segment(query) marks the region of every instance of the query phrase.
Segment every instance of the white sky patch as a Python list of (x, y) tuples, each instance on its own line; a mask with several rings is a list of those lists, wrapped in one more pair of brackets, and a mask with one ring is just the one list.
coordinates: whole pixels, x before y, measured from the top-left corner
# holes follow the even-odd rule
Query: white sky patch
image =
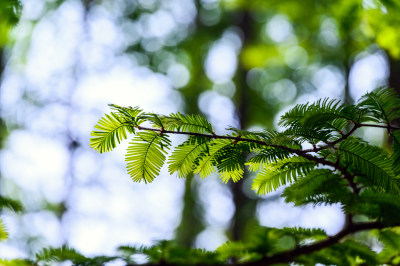
[(291, 24), (285, 16), (281, 15), (276, 15), (267, 23), (266, 28), (266, 32), (271, 39), (276, 42), (279, 43), (289, 40), (293, 35), (293, 29)]
[(174, 20), (171, 14), (170, 13), (163, 10), (160, 10), (150, 16), (148, 22), (148, 28), (154, 37), (163, 37), (171, 33), (174, 29), (176, 25)]
[(48, 245), (55, 246), (60, 246), (63, 244), (60, 236), (61, 228), (60, 222), (56, 215), (50, 211), (38, 211), (40, 212), (29, 213), (24, 215), (23, 218), (24, 225), (31, 230), (32, 234), (35, 234), (39, 236), (44, 236)]
[(214, 127), (216, 132), (224, 132), (226, 127), (230, 126), (237, 127), (238, 122), (235, 116), (235, 107), (232, 101), (228, 97), (220, 95), (220, 94), (214, 91), (206, 91), (200, 95), (198, 104), (201, 111), (206, 114), (209, 120)]
[(226, 236), (225, 235), (224, 230), (223, 228), (213, 227), (208, 227), (199, 234), (196, 239), (195, 246), (197, 248), (204, 249), (212, 251), (214, 250), (228, 240)]
[(163, 75), (155, 74), (144, 68), (134, 70), (123, 66), (116, 66), (105, 74), (94, 74), (86, 77), (81, 83), (74, 96), (74, 100), (82, 106), (89, 105), (103, 106), (107, 108), (107, 104), (112, 103), (124, 106), (135, 106), (139, 105), (143, 108), (154, 108), (161, 100), (166, 104), (170, 102), (164, 100), (168, 98), (170, 91), (167, 79)]
[(376, 88), (384, 85), (389, 74), (388, 63), (387, 64), (386, 59), (382, 54), (382, 52), (378, 52), (373, 54), (362, 57), (356, 61), (351, 70), (349, 83), (350, 87), (350, 92), (353, 99), (358, 99), (366, 93), (371, 91)]
[(291, 81), (287, 79), (283, 79), (279, 81), (278, 81), (273, 84), (271, 88), (271, 92), (273, 97), (280, 102), (289, 102), (293, 100), (297, 95), (297, 89), (294, 83)]
[(234, 47), (228, 43), (224, 42), (218, 42), (212, 46), (205, 62), (205, 70), (208, 78), (216, 83), (225, 83), (231, 80), (236, 70), (237, 64), (237, 55)]
[(306, 50), (304, 48), (297, 46), (295, 46), (290, 48), (285, 52), (284, 59), (286, 64), (293, 69), (297, 69), (298, 68), (306, 65), (308, 59), (308, 55)]
[(190, 77), (190, 73), (186, 67), (184, 65), (180, 64), (173, 64), (168, 70), (167, 75), (171, 81), (173, 86), (176, 88), (179, 88), (185, 86), (189, 81)]
[(283, 198), (279, 198), (279, 200), (271, 201), (266, 200), (257, 206), (257, 215), (260, 221), (260, 224), (264, 226), (281, 228), (284, 227), (292, 227), (321, 228), (326, 230), (327, 234), (333, 234), (338, 232), (343, 227), (344, 221), (344, 215), (338, 205), (313, 207), (311, 204), (301, 208), (292, 206), (294, 204), (286, 204)]
[(223, 227), (227, 228), (235, 210), (235, 207), (232, 201), (232, 196), (227, 184), (223, 184), (221, 180), (215, 175), (198, 182), (200, 195), (204, 195), (201, 199), (205, 207), (205, 215), (206, 221), (209, 225), (214, 226)]
[(9, 138), (9, 145), (10, 149), (3, 151), (1, 158), (3, 172), (5, 177), (10, 178), (25, 190), (37, 193), (44, 193), (48, 199), (57, 202), (63, 199), (64, 193), (64, 184), (63, 177), (67, 169), (68, 153), (65, 147), (62, 143), (42, 136), (25, 131), (16, 130), (12, 132)]
[(339, 69), (333, 66), (327, 66), (318, 70), (314, 75), (312, 81), (313, 85), (316, 87), (319, 94), (321, 98), (327, 97), (331, 97), (339, 99), (343, 96), (345, 81), (343, 76)]

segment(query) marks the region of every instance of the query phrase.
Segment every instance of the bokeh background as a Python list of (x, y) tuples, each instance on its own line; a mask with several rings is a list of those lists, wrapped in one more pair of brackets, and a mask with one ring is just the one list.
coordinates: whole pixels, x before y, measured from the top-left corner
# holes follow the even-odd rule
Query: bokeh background
[[(202, 180), (197, 176), (189, 176), (185, 179), (170, 176), (166, 170), (151, 184), (133, 183), (125, 171), (124, 156), (127, 142), (109, 154), (98, 154), (89, 148), (90, 132), (100, 117), (109, 110), (107, 104), (138, 106), (147, 111), (165, 114), (176, 112), (202, 114), (210, 120), (221, 135), (228, 126), (248, 129), (275, 128), (280, 115), (297, 103), (303, 103), (325, 97), (337, 98), (350, 103), (366, 92), (380, 86), (400, 87), (400, 6), (397, 1), (359, 0), (285, 0), (163, 0), (23, 0), (18, 24), (12, 27), (0, 18), (0, 42), (2, 55), (0, 96), (1, 126), (0, 182), (2, 194), (21, 201), (26, 209), (21, 215), (5, 211), (2, 216), (10, 235), (7, 241), (0, 243), (0, 258), (29, 257), (44, 247), (68, 244), (86, 255), (115, 254), (115, 248), (122, 244), (150, 244), (155, 240), (175, 238), (184, 245), (213, 250), (225, 241), (241, 239), (251, 227), (258, 224), (276, 227), (292, 226), (319, 227), (332, 234), (340, 230), (344, 219), (340, 206), (310, 206), (295, 208), (279, 197), (282, 189), (261, 198), (250, 190), (252, 175), (246, 174), (246, 179), (234, 184), (225, 184), (215, 175)], [(382, 131), (377, 128), (358, 133), (377, 144), (384, 143)], [(175, 138), (175, 144), (183, 139)]]

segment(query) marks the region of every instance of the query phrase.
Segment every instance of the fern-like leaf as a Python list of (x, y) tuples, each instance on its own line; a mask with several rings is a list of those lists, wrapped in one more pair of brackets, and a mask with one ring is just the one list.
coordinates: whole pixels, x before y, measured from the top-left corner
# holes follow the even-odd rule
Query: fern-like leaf
[(350, 170), (354, 171), (355, 174), (360, 175), (368, 179), (373, 184), (380, 188), (381, 188), (390, 193), (397, 193), (400, 191), (399, 186), (398, 179), (395, 178), (392, 167), (392, 161), (388, 156), (381, 148), (367, 144), (356, 138), (349, 138), (341, 143), (338, 148), (340, 158), (342, 158), (342, 163), (348, 166)]
[(309, 238), (309, 237), (313, 238), (317, 238), (319, 239), (324, 238), (327, 236), (326, 232), (322, 229), (316, 228), (312, 228), (294, 227), (285, 227), (280, 230), (283, 232), (289, 234), (297, 238), (298, 236)]
[(316, 165), (311, 161), (302, 157), (295, 156), (290, 158), (284, 159), (277, 162), (269, 165), (264, 169), (258, 173), (253, 181), (252, 188), (257, 194), (262, 195), (270, 192), (285, 184), (290, 183), (297, 180), (297, 178), (306, 174)]
[[(241, 143), (230, 142), (230, 144), (226, 145), (222, 148), (217, 151), (214, 155), (214, 160), (218, 169), (221, 178), (226, 184), (230, 179), (234, 182), (238, 181), (243, 177), (244, 171), (244, 166), (246, 154), (249, 152), (249, 145)], [(229, 143), (229, 140), (228, 142), (223, 143)]]
[(364, 189), (360, 195), (360, 201), (356, 207), (358, 208), (359, 212), (370, 217), (374, 219), (382, 219), (385, 223), (389, 224), (393, 224), (397, 223), (400, 219), (400, 197), (397, 193), (397, 195), (385, 193), (381, 193), (374, 191), (370, 189)]
[(101, 118), (95, 126), (96, 130), (92, 131), (91, 135), (90, 144), (91, 148), (101, 153), (110, 151), (116, 147), (116, 141), (119, 143), (127, 138), (127, 133), (134, 133), (135, 131), (133, 126), (122, 116), (118, 113), (112, 111), (110, 115), (105, 114), (105, 117)]
[(300, 127), (293, 127), (295, 128), (290, 128), (282, 132), (281, 134), (285, 135), (290, 138), (292, 139), (296, 139), (299, 143), (308, 142), (312, 144), (316, 144), (319, 142), (327, 142), (331, 140), (332, 140), (333, 135), (331, 130), (310, 130), (306, 128)]
[(0, 242), (5, 240), (8, 239), (8, 235), (6, 227), (3, 222), (4, 221), (0, 220)]
[(125, 121), (129, 122), (130, 123), (134, 126), (138, 126), (142, 121), (141, 122), (140, 116), (145, 113), (138, 107), (127, 107), (119, 106), (115, 104), (109, 104), (109, 106), (123, 117)]
[(374, 121), (373, 122), (389, 124), (392, 120), (400, 117), (400, 100), (399, 96), (395, 90), (390, 88), (380, 88), (367, 94), (362, 96), (358, 104), (359, 107), (364, 109), (366, 116), (364, 120)]
[(285, 189), (282, 195), (285, 199), (286, 202), (294, 202), (296, 206), (304, 204), (309, 199), (327, 191), (329, 191), (329, 187), (323, 187), (326, 183), (333, 179), (337, 184), (339, 181), (339, 176), (335, 174), (329, 169), (313, 169), (307, 174), (303, 177), (298, 179), (295, 183)]
[(345, 104), (341, 104), (339, 100), (330, 100), (326, 98), (318, 101), (312, 104), (298, 104), (282, 116), (279, 125), (287, 127), (297, 128), (298, 127), (318, 129), (333, 129), (339, 132), (350, 120), (358, 121), (359, 113), (360, 111), (354, 106)]
[(144, 113), (140, 115), (139, 120), (142, 121), (146, 121), (151, 123), (155, 128), (164, 129), (165, 127), (165, 126), (160, 115), (152, 113)]
[(267, 167), (267, 165), (272, 163), (278, 160), (282, 160), (289, 157), (291, 154), (290, 152), (286, 150), (273, 147), (266, 147), (266, 148), (255, 150), (255, 155), (246, 162), (245, 165), (247, 165), (249, 170), (250, 171), (254, 172), (259, 171), (266, 167)]
[(78, 261), (83, 262), (88, 259), (87, 258), (74, 249), (65, 245), (59, 248), (45, 248), (36, 255), (36, 259), (39, 261), (45, 261), (49, 262), (54, 261), (59, 262), (67, 260)]
[(0, 265), (5, 266), (30, 266), (34, 265), (34, 262), (30, 261), (25, 259), (26, 260), (20, 259), (9, 259), (11, 260), (4, 259), (0, 259)]
[(200, 137), (194, 137), (192, 136), (189, 140), (180, 145), (181, 146), (176, 147), (169, 159), (168, 164), (169, 162), (169, 171), (172, 175), (172, 173), (177, 172), (179, 177), (185, 177), (194, 170), (196, 166), (195, 161), (198, 160), (201, 155), (208, 150), (208, 144), (211, 140), (210, 138)]
[(400, 251), (400, 235), (396, 232), (391, 229), (384, 229), (386, 230), (382, 230), (379, 235), (379, 240), (384, 244), (385, 248), (390, 248), (394, 250)]
[(175, 130), (183, 132), (209, 133), (212, 134), (213, 130), (212, 125), (203, 117), (199, 115), (184, 115), (180, 113), (176, 113), (169, 116), (165, 116), (159, 117), (164, 124), (165, 129), (170, 130)]
[(7, 197), (0, 196), (0, 210), (6, 208), (12, 210), (16, 212), (22, 211), (23, 208), (20, 202), (9, 198)]
[(162, 166), (163, 166), (166, 156), (167, 150), (171, 143), (167, 136), (151, 131), (149, 132), (139, 132), (129, 145), (125, 159), (127, 166), (128, 173), (132, 178), (136, 182), (144, 181), (146, 183), (152, 182), (159, 173)]

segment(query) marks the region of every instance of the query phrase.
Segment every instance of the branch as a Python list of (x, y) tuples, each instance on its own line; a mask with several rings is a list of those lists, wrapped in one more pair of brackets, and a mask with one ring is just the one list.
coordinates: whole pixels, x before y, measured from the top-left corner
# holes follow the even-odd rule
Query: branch
[(355, 130), (356, 130), (361, 126), (358, 124), (354, 124), (353, 128), (348, 132), (346, 134), (342, 134), (342, 137), (339, 138), (334, 141), (326, 143), (327, 144), (318, 148), (316, 148), (304, 150), (306, 152), (317, 152), (326, 149), (330, 147), (332, 147), (338, 143), (346, 139), (351, 135), (353, 134)]
[(322, 249), (338, 243), (341, 239), (350, 234), (360, 231), (372, 229), (381, 229), (386, 227), (385, 225), (379, 222), (352, 223), (351, 215), (346, 215), (346, 222), (344, 228), (334, 236), (331, 236), (323, 240), (310, 245), (302, 246), (295, 248), (291, 250), (273, 255), (269, 257), (264, 258), (258, 261), (241, 264), (239, 265), (248, 266), (262, 266), (269, 265), (277, 263), (289, 263), (293, 261), (297, 257), (303, 255), (309, 254)]
[[(264, 266), (282, 263), (288, 263), (293, 262), (296, 257), (309, 254), (323, 249), (331, 246), (338, 243), (342, 239), (347, 236), (354, 233), (361, 231), (373, 229), (381, 229), (393, 226), (386, 226), (379, 222), (374, 222), (352, 223), (352, 215), (346, 215), (346, 221), (344, 226), (342, 230), (333, 236), (329, 236), (324, 240), (308, 245), (297, 247), (291, 250), (286, 251), (267, 257), (265, 257), (257, 261), (244, 263), (234, 264), (227, 264), (226, 266), (230, 265), (247, 266)], [(168, 266), (176, 265), (164, 262), (154, 263), (144, 264), (147, 266), (162, 266), (160, 265)], [(203, 264), (200, 263), (195, 266), (210, 265), (208, 264)], [(127, 264), (127, 266), (133, 266), (133, 264)], [(400, 224), (396, 224), (395, 226), (400, 226)]]
[(175, 134), (193, 136), (206, 137), (212, 139), (227, 139), (235, 141), (236, 143), (240, 141), (255, 143), (265, 146), (283, 149), (296, 154), (301, 153), (303, 153), (303, 150), (295, 149), (290, 148), (282, 145), (272, 144), (266, 143), (265, 141), (261, 140), (257, 140), (245, 138), (243, 138), (239, 136), (233, 137), (235, 136), (225, 136), (213, 134), (208, 134), (192, 132), (172, 131), (155, 128), (150, 128), (138, 126), (137, 128), (140, 130), (145, 130), (159, 132), (163, 134)]
[(373, 127), (382, 128), (390, 130), (400, 130), (400, 127), (393, 126), (389, 124), (387, 125), (372, 124), (368, 124), (361, 123), (357, 124), (358, 126), (363, 127)]

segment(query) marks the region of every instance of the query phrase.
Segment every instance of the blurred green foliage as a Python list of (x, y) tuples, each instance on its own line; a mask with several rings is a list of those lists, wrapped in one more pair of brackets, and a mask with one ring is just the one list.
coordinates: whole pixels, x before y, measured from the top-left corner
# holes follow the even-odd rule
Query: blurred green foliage
[(5, 0), (0, 2), (0, 47), (4, 46), (7, 43), (9, 39), (8, 35), (10, 30), (11, 29), (18, 23), (20, 14), (22, 7), (22, 3), (18, 0)]

